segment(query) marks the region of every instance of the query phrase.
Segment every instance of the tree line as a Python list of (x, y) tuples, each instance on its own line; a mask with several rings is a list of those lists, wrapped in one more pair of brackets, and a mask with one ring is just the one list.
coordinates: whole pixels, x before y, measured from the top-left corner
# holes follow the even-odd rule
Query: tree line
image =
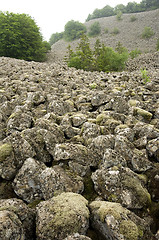
[(86, 20), (87, 21), (98, 18), (107, 17), (117, 15), (117, 14), (120, 10), (123, 13), (134, 13), (147, 11), (151, 10), (155, 10), (155, 9), (159, 8), (159, 0), (142, 0), (141, 3), (131, 2), (129, 2), (126, 6), (122, 4), (119, 4), (114, 8), (108, 5), (101, 9), (95, 9), (92, 14), (89, 14)]

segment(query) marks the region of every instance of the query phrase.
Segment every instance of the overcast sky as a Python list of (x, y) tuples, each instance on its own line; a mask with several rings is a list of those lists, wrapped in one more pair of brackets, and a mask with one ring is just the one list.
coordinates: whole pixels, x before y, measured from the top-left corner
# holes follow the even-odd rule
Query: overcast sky
[[(64, 31), (64, 27), (67, 22), (71, 20), (79, 21), (84, 23), (89, 14), (93, 12), (96, 8), (100, 9), (107, 5), (114, 7), (119, 4), (127, 5), (128, 2), (132, 2), (134, 0), (109, 0), (111, 1), (103, 0), (56, 0), (58, 1), (50, 0), (46, 0), (42, 1), (38, 0), (24, 0), (26, 1), (18, 0), (1, 0), (0, 7), (0, 11), (7, 11), (17, 13), (22, 13), (29, 14), (36, 22), (40, 29), (45, 40), (49, 40), (51, 34)], [(135, 0), (135, 2), (140, 3), (142, 0)]]

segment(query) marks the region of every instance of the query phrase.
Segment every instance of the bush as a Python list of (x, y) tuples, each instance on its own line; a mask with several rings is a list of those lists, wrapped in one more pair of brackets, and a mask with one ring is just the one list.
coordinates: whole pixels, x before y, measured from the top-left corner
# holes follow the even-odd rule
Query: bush
[(66, 41), (72, 41), (81, 37), (81, 35), (87, 31), (85, 25), (81, 23), (78, 21), (70, 20), (72, 21), (67, 22), (65, 26), (64, 37)]
[(136, 48), (137, 49), (132, 50), (129, 54), (132, 59), (133, 59), (140, 55), (141, 54), (141, 50), (140, 50)]
[(118, 33), (120, 32), (118, 28), (115, 27), (112, 32), (113, 36), (114, 35), (120, 34)]
[(91, 37), (99, 35), (101, 32), (101, 28), (99, 22), (94, 22), (90, 27), (90, 31), (88, 33), (89, 36)]
[(147, 39), (151, 38), (154, 34), (154, 33), (151, 27), (145, 27), (143, 33), (142, 34), (142, 38)]
[(105, 27), (104, 32), (106, 35), (109, 31), (109, 29), (107, 28), (106, 29)]
[(149, 78), (148, 73), (146, 69), (141, 69), (140, 72), (141, 72), (141, 76), (143, 80), (143, 83), (146, 84), (148, 82), (150, 82), (150, 76)]
[(130, 17), (130, 22), (133, 22), (137, 20), (137, 17), (133, 15)]
[(63, 32), (59, 33), (58, 32), (53, 34), (52, 34), (49, 40), (50, 45), (52, 45), (58, 41), (63, 38), (64, 33)]
[(116, 17), (118, 21), (122, 20), (122, 12), (120, 11), (119, 10), (116, 16)]
[(48, 51), (49, 45), (48, 43), (44, 42), (43, 41), (42, 36), (38, 27), (35, 22), (29, 15), (23, 14), (17, 14), (6, 12), (5, 13), (1, 12), (0, 13), (0, 56), (10, 57), (27, 60), (32, 61), (44, 61), (46, 58), (46, 52)]
[(66, 60), (69, 67), (74, 67), (78, 69), (83, 69), (89, 71), (102, 71), (106, 72), (113, 71), (119, 71), (123, 70), (125, 66), (125, 62), (126, 62), (128, 58), (128, 54), (125, 50), (121, 53), (114, 51), (112, 48), (104, 46), (98, 39), (96, 42), (93, 50), (91, 50), (90, 45), (88, 39), (85, 34), (83, 35), (79, 44), (76, 52), (73, 52), (69, 45), (68, 50), (68, 56)]

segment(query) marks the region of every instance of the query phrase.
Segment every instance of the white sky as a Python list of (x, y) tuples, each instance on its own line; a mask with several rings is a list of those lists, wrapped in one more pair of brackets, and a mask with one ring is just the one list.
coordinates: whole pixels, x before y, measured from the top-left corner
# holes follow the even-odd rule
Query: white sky
[[(133, 0), (109, 0), (111, 1), (103, 0), (56, 0), (58, 1), (50, 0), (24, 0), (26, 1), (18, 0), (1, 0), (0, 7), (0, 11), (7, 11), (17, 13), (22, 13), (29, 14), (35, 21), (38, 26), (39, 26), (44, 39), (48, 41), (51, 35), (51, 34), (64, 31), (64, 27), (67, 22), (71, 20), (79, 21), (84, 23), (89, 14), (91, 14), (96, 8), (100, 9), (107, 5), (114, 7), (119, 4), (127, 5), (128, 2), (133, 2)], [(135, 2), (140, 3), (142, 0), (135, 0)]]

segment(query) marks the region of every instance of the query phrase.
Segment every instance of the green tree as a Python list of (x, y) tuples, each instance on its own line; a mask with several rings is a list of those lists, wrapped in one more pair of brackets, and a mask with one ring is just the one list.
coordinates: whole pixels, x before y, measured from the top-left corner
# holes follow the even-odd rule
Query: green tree
[(81, 35), (87, 31), (85, 25), (81, 23), (78, 21), (70, 20), (72, 21), (67, 22), (65, 26), (64, 37), (66, 41), (72, 41), (76, 39), (80, 38)]
[(94, 69), (93, 54), (91, 49), (90, 46), (88, 38), (84, 33), (81, 37), (80, 42), (78, 45), (77, 50), (76, 52), (73, 52), (69, 45), (69, 48), (68, 46), (69, 53), (69, 57), (67, 61), (69, 67), (74, 67), (78, 69), (83, 69), (87, 71), (93, 71)]
[(40, 61), (44, 61), (46, 58), (46, 53), (49, 47), (49, 45), (44, 42), (43, 41), (42, 36), (38, 27), (35, 22), (29, 15), (23, 14), (17, 14), (6, 12), (0, 12), (0, 56), (12, 57), (15, 58), (27, 60)]
[(99, 23), (100, 22), (94, 22), (90, 27), (90, 29), (88, 33), (89, 36), (91, 37), (99, 35), (101, 32), (101, 27)]
[(76, 52), (73, 52), (69, 45), (68, 50), (69, 50), (68, 54), (67, 63), (69, 67), (74, 67), (78, 69), (83, 69), (87, 71), (106, 71), (104, 72), (113, 71), (119, 71), (124, 69), (125, 65), (125, 63), (128, 57), (128, 53), (125, 51), (121, 53), (117, 52), (115, 52), (112, 48), (104, 46), (97, 38), (97, 40), (94, 47), (94, 50), (91, 50), (90, 45), (90, 44), (86, 35), (83, 35), (79, 44)]
[(57, 32), (53, 34), (52, 34), (49, 40), (50, 45), (52, 45), (58, 41), (63, 38), (64, 33), (63, 32), (59, 33)]

